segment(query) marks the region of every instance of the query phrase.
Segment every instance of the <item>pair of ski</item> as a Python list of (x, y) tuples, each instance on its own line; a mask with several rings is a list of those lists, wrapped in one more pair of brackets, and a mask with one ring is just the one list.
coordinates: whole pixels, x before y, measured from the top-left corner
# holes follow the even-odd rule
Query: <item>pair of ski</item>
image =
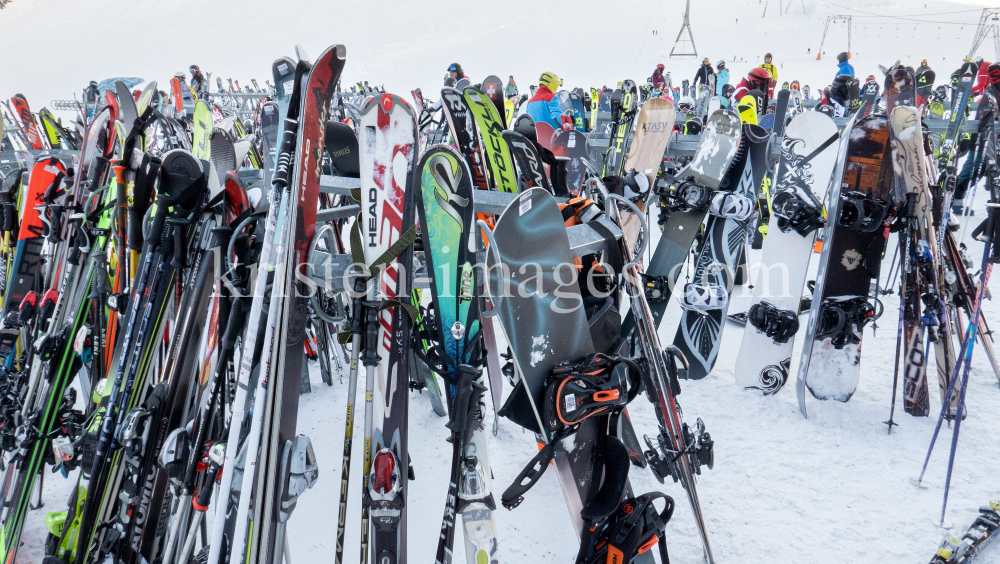
[[(291, 97), (287, 99), (288, 109), (273, 181), (260, 264), (275, 265), (266, 319), (264, 313), (269, 273), (262, 270), (256, 281), (245, 335), (224, 460), (219, 499), (209, 549), (209, 561), (218, 562), (221, 554), (228, 552), (228, 562), (274, 562), (286, 551), (284, 528), (301, 488), (293, 487), (290, 473), (293, 453), (306, 463), (296, 481), (306, 488), (315, 480), (314, 461), (307, 439), (294, 436), (302, 365), (307, 292), (303, 282), (293, 277), (296, 266), (304, 262), (315, 228), (326, 123), (335, 86), (345, 63), (346, 49), (338, 44), (325, 50), (310, 66), (302, 54), (297, 65), (281, 59), (274, 64), (275, 78), (293, 76)], [(231, 534), (226, 534), (236, 460), (242, 449), (247, 459)], [(252, 371), (257, 373), (257, 385), (252, 397), (248, 394)], [(252, 420), (245, 421), (249, 400), (253, 399)], [(252, 496), (256, 500), (252, 516), (249, 507)]]

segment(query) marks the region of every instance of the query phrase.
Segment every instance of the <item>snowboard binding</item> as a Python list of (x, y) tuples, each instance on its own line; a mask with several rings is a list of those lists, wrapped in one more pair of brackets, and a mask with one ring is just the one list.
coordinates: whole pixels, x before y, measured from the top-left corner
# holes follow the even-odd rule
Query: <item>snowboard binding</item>
[(693, 182), (683, 181), (669, 175), (664, 178), (664, 182), (658, 184), (656, 188), (657, 194), (664, 202), (667, 209), (671, 211), (680, 211), (685, 212), (703, 210), (707, 209), (712, 201), (713, 190)]
[(815, 230), (825, 226), (825, 220), (822, 215), (822, 211), (811, 203), (795, 195), (792, 190), (782, 192), (775, 196), (772, 204), (773, 212), (777, 219), (777, 226), (784, 234), (792, 230), (805, 237)]
[[(654, 545), (658, 545), (662, 562), (669, 562), (664, 531), (673, 514), (675, 503), (671, 497), (660, 492), (651, 492), (634, 497), (625, 498), (613, 512), (585, 532), (577, 562), (596, 564), (607, 562), (632, 562), (635, 556), (651, 549)], [(657, 511), (653, 502), (658, 499), (663, 499), (665, 503), (663, 511)]]
[[(549, 432), (560, 433), (572, 430), (588, 418), (622, 409), (637, 396), (641, 388), (641, 367), (631, 359), (595, 353), (574, 364), (565, 363), (555, 367), (547, 377), (544, 410), (544, 422)], [(618, 365), (624, 365), (627, 370), (617, 370)]]
[(708, 210), (709, 213), (716, 216), (741, 222), (746, 220), (750, 217), (754, 210), (754, 201), (747, 197), (730, 192), (717, 192), (712, 195)]
[(830, 338), (833, 345), (838, 350), (845, 346), (861, 343), (860, 334), (864, 326), (877, 318), (875, 307), (865, 298), (852, 298), (838, 301), (832, 300), (825, 301), (822, 305), (819, 321), (819, 325), (816, 331), (816, 340)]
[(683, 308), (692, 310), (702, 314), (705, 314), (713, 310), (719, 310), (728, 306), (729, 294), (726, 288), (720, 285), (691, 283), (685, 283), (681, 304)]
[(864, 232), (874, 232), (883, 227), (888, 209), (885, 202), (860, 192), (849, 192), (841, 195), (840, 210), (838, 221), (838, 226), (848, 229)]
[(747, 322), (761, 332), (773, 339), (775, 343), (785, 343), (796, 334), (799, 327), (799, 322), (795, 312), (788, 310), (780, 310), (764, 300), (763, 302), (752, 305), (748, 312)]
[(665, 276), (656, 276), (640, 273), (645, 289), (646, 298), (648, 302), (654, 303), (663, 301), (669, 298), (670, 294), (669, 289), (669, 278)]

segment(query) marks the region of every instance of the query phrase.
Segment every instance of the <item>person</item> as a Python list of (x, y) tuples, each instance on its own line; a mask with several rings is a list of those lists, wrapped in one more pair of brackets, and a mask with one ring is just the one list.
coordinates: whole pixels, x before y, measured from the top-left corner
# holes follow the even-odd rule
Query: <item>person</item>
[(720, 97), (723, 107), (728, 107), (728, 101), (726, 97), (724, 97), (723, 92), (724, 87), (729, 84), (729, 72), (725, 65), (725, 60), (719, 60), (716, 65), (717, 77), (716, 82), (715, 95)]
[(936, 76), (935, 72), (928, 65), (927, 59), (923, 59), (920, 64), (915, 73), (916, 91), (919, 96), (918, 105), (926, 105), (931, 96), (933, 91), (933, 87)]
[(837, 76), (842, 75), (848, 75), (854, 78), (855, 74), (853, 66), (848, 61), (850, 58), (850, 53), (846, 52), (840, 52), (837, 57), (838, 63)]
[(661, 91), (667, 87), (667, 82), (663, 74), (665, 67), (662, 63), (656, 65), (656, 67), (650, 78), (652, 88)]
[(538, 88), (525, 107), (525, 112), (533, 119), (536, 124), (543, 122), (548, 123), (556, 130), (573, 128), (572, 119), (563, 120), (561, 106), (558, 98), (555, 93), (564, 81), (554, 73), (546, 71), (540, 75)]
[(850, 92), (854, 77), (842, 74), (837, 76), (829, 89), (828, 102), (832, 106), (834, 111), (832, 117), (846, 117), (852, 104)]
[(739, 101), (752, 90), (758, 90), (765, 93), (767, 88), (772, 79), (769, 73), (766, 69), (760, 67), (756, 67), (749, 72), (747, 76), (739, 83), (730, 99), (734, 104)]
[(448, 68), (448, 73), (447, 77), (455, 78), (456, 82), (462, 80), (463, 78), (467, 78), (460, 64), (458, 63), (452, 63)]
[(777, 68), (772, 64), (772, 53), (769, 52), (765, 54), (764, 63), (760, 65), (760, 68), (765, 68), (771, 76), (772, 81), (769, 86), (768, 93), (769, 98), (773, 98), (774, 95), (773, 88), (778, 78)]
[(191, 83), (191, 87), (196, 95), (197, 99), (205, 99), (208, 92), (208, 86), (206, 77), (202, 73), (198, 65), (191, 65), (188, 70), (192, 76)]
[(983, 94), (986, 88), (990, 83), (988, 70), (990, 63), (984, 60), (982, 56), (976, 56), (972, 62), (978, 67), (977, 77), (972, 90), (973, 95), (978, 95)]
[(84, 90), (84, 99), (87, 104), (96, 104), (99, 98), (100, 94), (98, 87), (99, 85), (97, 81), (92, 80), (89, 84)]
[(92, 80), (84, 90), (84, 98), (87, 109), (88, 118), (93, 118), (96, 111), (98, 101), (100, 97), (99, 85), (97, 81)]
[(516, 84), (512, 75), (510, 75), (509, 80), (504, 90), (504, 94), (507, 99), (518, 97), (518, 89)]
[(692, 85), (697, 93), (697, 87), (699, 83), (707, 86), (710, 84), (710, 80), (715, 74), (710, 61), (707, 57), (703, 59), (702, 65), (697, 71)]

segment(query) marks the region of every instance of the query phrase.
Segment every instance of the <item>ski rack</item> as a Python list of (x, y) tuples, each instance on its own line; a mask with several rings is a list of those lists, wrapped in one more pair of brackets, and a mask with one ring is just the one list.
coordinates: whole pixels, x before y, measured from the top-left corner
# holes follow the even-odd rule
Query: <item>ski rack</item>
[[(310, 278), (318, 285), (334, 292), (345, 291), (344, 283), (345, 277), (353, 261), (350, 254), (331, 254), (316, 249), (312, 259)], [(586, 224), (566, 228), (571, 251), (575, 258), (600, 252), (606, 245), (606, 239), (590, 226)], [(478, 191), (474, 192), (474, 208), (477, 213), (500, 215), (514, 202), (519, 194), (494, 191)], [(350, 190), (360, 188), (360, 179), (322, 175), (320, 181), (320, 192), (350, 197)], [(360, 205), (356, 203), (317, 211), (317, 223), (354, 217), (360, 212)], [(425, 289), (430, 287), (431, 280), (426, 271), (426, 262), (419, 255), (413, 262), (418, 265), (412, 274), (413, 288)], [(598, 220), (618, 240), (623, 236), (619, 227), (605, 217)], [(561, 203), (569, 200), (565, 197), (555, 197)], [(241, 173), (241, 179), (245, 180), (251, 176)], [(422, 250), (415, 253), (422, 255)]]
[[(700, 135), (682, 135), (674, 134), (670, 139), (664, 154), (664, 160), (678, 160), (694, 156), (700, 142)], [(596, 131), (587, 132), (589, 161), (598, 163), (602, 162), (608, 147), (610, 137), (608, 133)], [(944, 119), (922, 118), (922, 123), (926, 124), (931, 133), (939, 137), (947, 132), (949, 121)], [(961, 134), (979, 130), (979, 121), (972, 119), (967, 119), (963, 121)], [(770, 159), (777, 160), (780, 156), (781, 139), (774, 139), (771, 143), (771, 150)], [(843, 118), (832, 118), (841, 132), (850, 120), (847, 116)], [(815, 107), (815, 100), (810, 100)]]

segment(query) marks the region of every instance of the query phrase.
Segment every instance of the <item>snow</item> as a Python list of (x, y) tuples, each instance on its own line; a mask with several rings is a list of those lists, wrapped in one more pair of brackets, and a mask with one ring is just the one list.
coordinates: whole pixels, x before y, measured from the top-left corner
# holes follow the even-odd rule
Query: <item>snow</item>
[[(370, 4), (316, 0), (177, 1), (151, 8), (124, 0), (61, 3), (53, 14), (50, 4), (16, 0), (0, 13), (5, 56), (0, 59), (0, 98), (23, 92), (36, 110), (54, 99), (69, 99), (91, 80), (136, 75), (162, 83), (193, 62), (215, 75), (265, 84), (272, 61), (300, 42), (312, 54), (337, 41), (348, 46), (344, 84), (367, 80), (409, 99), (409, 91), (418, 86), (434, 100), (447, 64), (458, 60), (475, 82), (492, 72), (504, 79), (513, 72), (522, 92), (543, 71), (554, 70), (571, 86), (609, 86), (626, 77), (642, 82), (657, 62), (664, 62), (675, 85), (693, 76), (699, 61), (667, 57), (679, 27), (685, 0), (543, 2), (511, 0), (498, 9), (476, 9), (452, 0), (384, 1), (374, 13)], [(931, 418), (906, 416), (898, 394), (893, 434), (886, 433), (892, 379), (897, 297), (889, 295), (876, 333), (866, 327), (858, 388), (848, 403), (807, 399), (810, 419), (800, 417), (792, 380), (772, 397), (738, 388), (732, 376), (743, 328), (727, 323), (716, 370), (700, 382), (684, 382), (680, 400), (689, 423), (701, 416), (716, 442), (716, 465), (698, 479), (699, 494), (717, 562), (919, 562), (929, 560), (943, 533), (932, 522), (939, 518), (950, 435), (944, 427), (920, 490), (908, 481), (919, 473), (940, 406), (932, 375)], [(926, 56), (942, 82), (967, 53), (980, 9), (993, 0), (956, 2), (786, 0), (781, 18), (773, 0), (763, 18), (764, 2), (749, 0), (693, 2), (691, 21), (700, 56), (726, 60), (734, 84), (770, 49), (779, 67), (779, 83), (796, 78), (816, 92), (833, 79), (836, 53), (847, 48), (844, 25), (831, 25), (822, 61), (814, 59), (827, 14), (853, 14), (852, 63), (861, 78), (898, 58), (914, 67)], [(299, 431), (312, 437), (320, 468), (319, 482), (302, 496), (288, 529), (295, 562), (330, 561), (335, 548), (347, 381), (325, 387), (313, 366), (313, 393), (301, 397)], [(995, 415), (1000, 409), (1000, 389), (979, 345), (974, 352), (968, 395), (968, 417), (962, 424), (947, 515), (960, 535), (988, 500), (999, 498), (1000, 436)], [(435, 551), (446, 492), (451, 449), (444, 419), (433, 414), (428, 397), (413, 392), (410, 407), (410, 449), (416, 480), (409, 483), (408, 551), (412, 562), (430, 562)], [(549, 470), (514, 511), (496, 511), (501, 561), (572, 562), (578, 547), (555, 472)], [(702, 551), (685, 494), (677, 484), (658, 484), (648, 470), (631, 469), (635, 491), (662, 490), (679, 504), (666, 534), (674, 562), (699, 562)], [(537, 451), (533, 436), (502, 420), (490, 445), (497, 498)], [(44, 509), (29, 512), (19, 563), (41, 561), (44, 511), (61, 510), (75, 481), (48, 474), (43, 495)], [(345, 553), (351, 563), (359, 552), (362, 426), (356, 419)], [(638, 434), (657, 432), (652, 407), (641, 397), (629, 408)], [(674, 300), (659, 331), (664, 345), (673, 338), (681, 310)], [(730, 311), (742, 311), (751, 303), (752, 290), (736, 290)], [(1000, 303), (986, 302), (983, 315), (995, 326), (1000, 324)], [(979, 189), (971, 228), (982, 219), (987, 195)], [(869, 17), (865, 14), (912, 17), (941, 25)], [(979, 562), (1000, 564), (1000, 550), (991, 550)], [(790, 372), (796, 374), (802, 344), (798, 338)], [(455, 562), (464, 561), (464, 542), (455, 541)], [(981, 244), (970, 242), (971, 254), (979, 259)], [(759, 251), (750, 251), (750, 264), (760, 259)], [(989, 41), (979, 52), (990, 60)]]

